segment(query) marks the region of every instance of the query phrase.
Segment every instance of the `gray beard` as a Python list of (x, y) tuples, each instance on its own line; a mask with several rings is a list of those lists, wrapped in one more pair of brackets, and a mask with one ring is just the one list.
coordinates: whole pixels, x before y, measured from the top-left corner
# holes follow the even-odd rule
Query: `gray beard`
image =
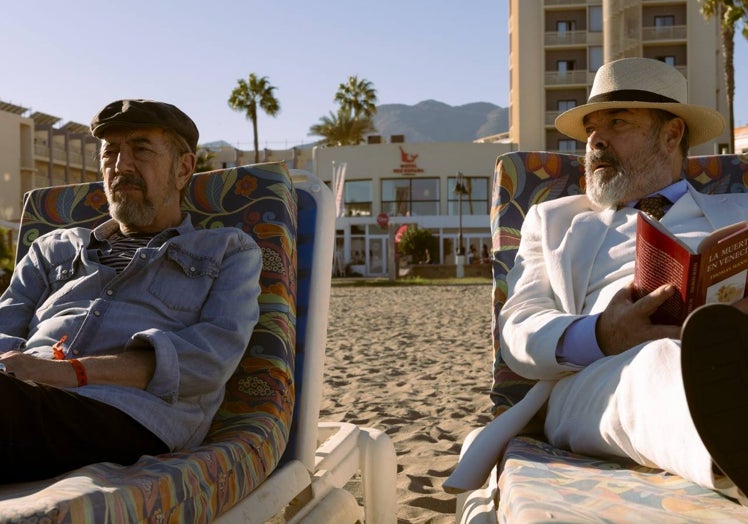
[[(666, 152), (660, 149), (658, 143), (653, 143), (650, 148), (635, 155), (623, 163), (611, 151), (588, 151), (586, 155), (585, 166), (586, 193), (591, 202), (599, 208), (608, 208), (615, 207), (637, 198), (641, 198), (670, 184), (670, 178), (658, 180), (656, 173), (668, 173), (665, 168), (668, 158)], [(591, 167), (595, 160), (603, 160), (612, 166), (606, 171), (614, 170), (613, 174), (598, 175), (591, 171)]]
[(109, 210), (111, 216), (119, 222), (131, 227), (139, 228), (146, 227), (154, 222), (156, 214), (156, 209), (152, 202), (146, 197), (143, 202), (135, 202), (131, 201), (119, 202), (110, 202)]
[(617, 206), (625, 195), (629, 194), (632, 183), (628, 174), (619, 168), (614, 175), (605, 180), (601, 177), (591, 173), (585, 173), (586, 183), (586, 193), (591, 202), (599, 208), (608, 208)]

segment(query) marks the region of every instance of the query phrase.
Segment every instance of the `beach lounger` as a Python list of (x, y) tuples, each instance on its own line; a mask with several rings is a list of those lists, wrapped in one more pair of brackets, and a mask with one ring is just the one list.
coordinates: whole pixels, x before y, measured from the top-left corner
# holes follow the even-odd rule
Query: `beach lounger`
[[(252, 235), (263, 250), (263, 269), (261, 274), (260, 317), (244, 357), (227, 385), (225, 398), (204, 443), (196, 449), (143, 458), (129, 467), (108, 463), (93, 464), (45, 481), (0, 486), (0, 521), (5, 522), (235, 522), (264, 522), (274, 516), (290, 522), (395, 522), (395, 453), (390, 439), (381, 432), (343, 423), (318, 423), (321, 392), (334, 236), (334, 203), (329, 189), (310, 173), (296, 172), (293, 179), (282, 162), (240, 167), (194, 175), (185, 207), (197, 227), (238, 226)], [(78, 226), (90, 227), (106, 219), (106, 201), (101, 182), (37, 189), (26, 195), (17, 256), (21, 258), (34, 238), (54, 228)], [(342, 489), (356, 474), (361, 476), (364, 508), (352, 494)]]
[[(702, 488), (675, 475), (644, 467), (626, 459), (604, 460), (577, 455), (552, 447), (542, 437), (542, 425), (535, 421), (523, 434), (510, 440), (498, 467), (494, 468), (485, 487), (457, 496), (457, 522), (473, 523), (486, 522), (529, 523), (552, 522), (660, 522), (748, 522), (748, 509), (712, 491)], [(513, 373), (501, 359), (499, 349), (498, 313), (507, 297), (506, 274), (513, 264), (520, 238), (520, 230), (525, 214), (532, 204), (581, 192), (580, 180), (584, 176), (583, 159), (575, 155), (539, 152), (511, 152), (498, 157), (493, 182), (491, 224), (493, 242), (493, 303), (492, 330), (495, 355), (491, 396), (494, 406), (494, 415), (498, 417), (523, 397), (534, 383)], [(687, 158), (686, 177), (699, 191), (709, 193), (748, 192), (748, 155), (716, 155)], [(463, 452), (473, 442), (477, 434), (477, 429), (464, 441)]]

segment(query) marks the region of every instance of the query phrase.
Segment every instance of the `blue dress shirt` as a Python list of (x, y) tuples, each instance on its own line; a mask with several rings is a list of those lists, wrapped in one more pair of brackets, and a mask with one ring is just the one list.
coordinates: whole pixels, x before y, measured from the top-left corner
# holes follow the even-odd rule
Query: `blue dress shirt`
[(0, 299), (0, 351), (18, 350), (42, 358), (53, 358), (50, 346), (66, 335), (64, 350), (67, 358), (115, 354), (133, 349), (152, 348), (156, 358), (155, 373), (144, 391), (133, 387), (92, 384), (76, 388), (75, 393), (102, 401), (125, 412), (155, 434), (172, 450), (196, 446), (201, 443), (224, 396), (225, 384), (242, 358), (259, 314), (258, 302), (262, 252), (252, 238), (235, 227), (195, 231), (187, 214), (180, 225), (156, 235), (145, 248), (139, 248), (129, 265), (120, 272), (99, 262), (99, 254), (110, 247), (107, 238), (119, 229), (113, 219), (93, 230), (81, 228), (59, 229), (37, 239), (15, 270), (11, 283)]
[[(600, 314), (595, 314), (584, 317), (573, 322), (566, 330), (556, 349), (556, 360), (560, 363), (567, 363), (582, 366), (586, 366), (605, 356), (599, 346), (595, 334), (596, 324)], [(674, 203), (687, 192), (687, 181), (682, 179), (649, 196), (659, 194), (664, 196)], [(628, 207), (634, 207), (638, 201), (629, 202)]]

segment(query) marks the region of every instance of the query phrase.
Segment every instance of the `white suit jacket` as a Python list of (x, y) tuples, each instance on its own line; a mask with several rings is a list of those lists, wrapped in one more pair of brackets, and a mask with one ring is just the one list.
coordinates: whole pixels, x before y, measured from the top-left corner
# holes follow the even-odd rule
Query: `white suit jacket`
[[(577, 366), (556, 363), (556, 349), (560, 338), (568, 326), (581, 315), (594, 263), (600, 250), (609, 247), (604, 244), (611, 238), (607, 233), (615, 217), (616, 210), (594, 210), (585, 195), (557, 199), (532, 207), (523, 222), (522, 237), (515, 264), (508, 274), (508, 298), (500, 313), (502, 356), (512, 370), (525, 377), (540, 380), (523, 399), (485, 427), (462, 456), (455, 470), (443, 484), (444, 489), (451, 493), (480, 488), (509, 440), (521, 431), (549, 397), (556, 381), (567, 374), (579, 370)], [(748, 219), (748, 194), (703, 195), (689, 186), (689, 191), (672, 206), (663, 221), (676, 235), (681, 218), (693, 217), (699, 208), (710, 225), (715, 229)], [(634, 248), (632, 243), (631, 251), (621, 256), (634, 258)]]
[[(502, 356), (512, 370), (524, 377), (545, 380), (559, 379), (570, 372), (579, 370), (578, 366), (556, 363), (556, 347), (567, 326), (580, 316), (588, 289), (590, 277), (598, 252), (609, 247), (604, 244), (611, 236), (606, 234), (617, 212), (613, 209), (595, 210), (586, 195), (578, 195), (545, 202), (530, 209), (522, 227), (522, 239), (515, 263), (508, 275), (508, 298), (500, 314)], [(692, 216), (698, 206), (714, 230), (748, 218), (748, 194), (703, 195), (689, 185), (687, 193), (675, 203), (663, 220), (663, 224), (677, 226), (679, 216)], [(633, 247), (627, 254), (632, 261), (635, 253)]]

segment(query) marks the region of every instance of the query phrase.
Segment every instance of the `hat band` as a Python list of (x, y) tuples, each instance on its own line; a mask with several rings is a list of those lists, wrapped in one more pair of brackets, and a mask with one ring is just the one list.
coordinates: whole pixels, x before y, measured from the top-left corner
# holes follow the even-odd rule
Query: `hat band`
[(612, 102), (640, 102), (663, 103), (679, 103), (677, 100), (654, 93), (648, 91), (628, 89), (629, 90), (620, 90), (604, 93), (590, 97), (587, 103)]

